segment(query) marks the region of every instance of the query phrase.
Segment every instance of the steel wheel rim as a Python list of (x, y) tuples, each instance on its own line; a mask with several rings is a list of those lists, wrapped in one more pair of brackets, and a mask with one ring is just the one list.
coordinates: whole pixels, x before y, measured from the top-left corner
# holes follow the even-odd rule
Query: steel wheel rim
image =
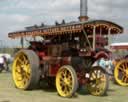
[(57, 79), (55, 80), (57, 80), (57, 84), (55, 85), (57, 85), (57, 89), (59, 94), (64, 97), (70, 96), (72, 93), (73, 87), (72, 89), (73, 83), (73, 78), (71, 73), (68, 69), (64, 68), (60, 70), (59, 71), (57, 75)]
[(118, 62), (115, 68), (114, 72), (114, 76), (118, 84), (122, 86), (128, 86), (128, 60), (123, 60), (119, 62)]
[(89, 90), (90, 91), (92, 95), (99, 96), (104, 90), (106, 86), (106, 82), (107, 82), (105, 73), (100, 69), (97, 69), (93, 70), (90, 74), (90, 82), (88, 86)]
[(28, 85), (31, 75), (30, 74), (31, 72), (29, 60), (27, 56), (23, 53), (22, 52), (18, 54), (15, 58), (13, 64), (13, 79), (17, 88), (22, 89), (23, 89)]

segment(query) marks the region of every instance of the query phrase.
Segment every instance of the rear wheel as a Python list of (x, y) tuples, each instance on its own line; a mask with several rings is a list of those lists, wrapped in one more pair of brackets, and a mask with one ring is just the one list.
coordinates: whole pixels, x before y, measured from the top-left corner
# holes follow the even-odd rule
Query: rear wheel
[(16, 54), (16, 55), (14, 59), (12, 72), (13, 76), (13, 80), (17, 88), (25, 90), (29, 89), (33, 89), (38, 86), (36, 85), (38, 84), (40, 75), (39, 74), (39, 59), (35, 52), (34, 52), (31, 50), (22, 50), (20, 51)]
[(78, 83), (77, 76), (75, 71), (71, 66), (67, 65), (63, 66), (62, 66), (57, 73), (56, 78), (56, 87), (59, 95), (63, 97), (71, 97), (76, 91), (78, 87)]
[(114, 76), (117, 83), (122, 86), (128, 86), (128, 60), (126, 59), (127, 60), (122, 60), (118, 62), (114, 70)]
[(93, 95), (97, 96), (101, 96), (105, 95), (108, 89), (108, 84), (109, 84), (108, 80), (108, 76), (104, 70), (99, 66), (95, 66), (97, 67), (93, 67), (90, 72), (90, 80), (88, 85), (87, 85), (89, 92)]

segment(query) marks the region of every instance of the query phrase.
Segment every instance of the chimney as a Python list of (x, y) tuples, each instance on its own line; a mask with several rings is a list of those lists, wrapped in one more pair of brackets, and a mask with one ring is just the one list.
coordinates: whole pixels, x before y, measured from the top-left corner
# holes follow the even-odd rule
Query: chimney
[(88, 19), (87, 13), (88, 9), (87, 4), (87, 0), (80, 0), (80, 15), (79, 20), (82, 21), (87, 21)]

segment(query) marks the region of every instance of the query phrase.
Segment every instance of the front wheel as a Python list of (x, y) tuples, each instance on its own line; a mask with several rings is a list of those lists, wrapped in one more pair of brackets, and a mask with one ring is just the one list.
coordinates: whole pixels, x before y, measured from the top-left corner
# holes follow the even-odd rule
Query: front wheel
[(76, 73), (74, 69), (72, 69), (74, 68), (68, 65), (64, 65), (66, 66), (62, 66), (57, 73), (56, 78), (56, 88), (58, 92), (59, 95), (63, 97), (71, 97), (76, 91), (78, 87), (78, 82)]
[(108, 84), (109, 84), (108, 80), (108, 76), (104, 70), (99, 66), (95, 66), (97, 67), (93, 67), (90, 72), (90, 76), (89, 83), (87, 86), (89, 91), (92, 95), (98, 96), (102, 96), (105, 95), (108, 89)]

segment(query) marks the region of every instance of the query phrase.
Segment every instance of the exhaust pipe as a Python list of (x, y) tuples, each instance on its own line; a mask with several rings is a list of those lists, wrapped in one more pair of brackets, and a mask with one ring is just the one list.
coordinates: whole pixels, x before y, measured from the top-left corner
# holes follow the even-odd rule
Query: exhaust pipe
[(86, 0), (80, 0), (80, 15), (79, 20), (82, 21), (87, 21), (88, 19), (87, 13), (88, 11), (88, 5), (87, 7), (88, 3), (87, 5), (88, 1)]

